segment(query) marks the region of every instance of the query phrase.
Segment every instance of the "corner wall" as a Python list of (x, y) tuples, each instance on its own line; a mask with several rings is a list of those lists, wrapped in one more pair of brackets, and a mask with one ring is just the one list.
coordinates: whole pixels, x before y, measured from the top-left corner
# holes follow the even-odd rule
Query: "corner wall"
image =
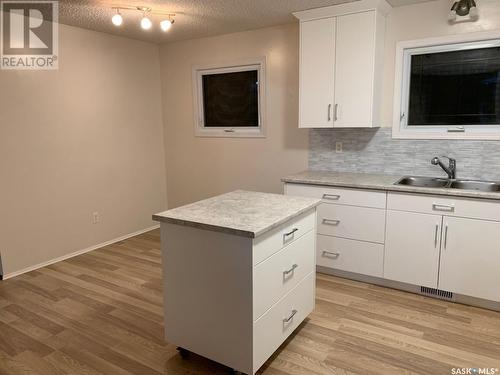
[[(151, 215), (166, 208), (166, 189), (160, 83), (159, 48), (155, 45), (60, 24), (60, 58), (58, 71), (0, 71), (0, 249), (4, 273), (8, 275), (152, 226)], [(92, 214), (96, 210), (100, 215), (100, 222), (92, 225)]]
[[(267, 192), (282, 193), (281, 177), (307, 168), (308, 140), (308, 131), (297, 129), (298, 103), (298, 23), (275, 27), (186, 41), (163, 45), (160, 50), (162, 86), (162, 103), (165, 134), (167, 185), (170, 208), (236, 189), (257, 190)], [(266, 55), (267, 93), (266, 138), (203, 138), (194, 136), (192, 66), (208, 63), (225, 63)]]

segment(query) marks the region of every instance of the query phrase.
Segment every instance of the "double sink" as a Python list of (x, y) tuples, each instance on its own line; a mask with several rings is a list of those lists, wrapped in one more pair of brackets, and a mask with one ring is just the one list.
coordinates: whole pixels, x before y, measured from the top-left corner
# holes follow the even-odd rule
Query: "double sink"
[(405, 176), (394, 184), (399, 185), (430, 188), (443, 188), (467, 190), (474, 190), (484, 192), (500, 192), (500, 182), (484, 181), (460, 179), (449, 179), (425, 177)]

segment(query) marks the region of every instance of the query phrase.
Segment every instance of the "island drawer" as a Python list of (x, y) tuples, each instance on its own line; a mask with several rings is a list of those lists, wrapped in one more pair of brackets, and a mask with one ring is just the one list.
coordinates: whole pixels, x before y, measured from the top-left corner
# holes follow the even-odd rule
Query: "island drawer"
[(335, 269), (367, 275), (378, 277), (383, 277), (384, 250), (384, 246), (380, 244), (353, 240), (321, 235), (317, 235), (317, 265)]
[(376, 191), (356, 189), (331, 187), (288, 183), (285, 186), (285, 194), (299, 196), (317, 198), (321, 198), (323, 203), (330, 203), (368, 207), (385, 209), (386, 205), (386, 191)]
[(292, 243), (309, 231), (315, 227), (316, 215), (316, 211), (314, 208), (302, 214), (283, 225), (276, 228), (254, 239), (253, 246), (253, 264), (254, 266), (263, 261), (286, 246)]
[(253, 315), (255, 320), (261, 316), (275, 303), (288, 292), (292, 289), (307, 275), (315, 270), (315, 234), (313, 230), (310, 231), (295, 241), (256, 266), (253, 273)]
[(299, 325), (314, 309), (314, 303), (315, 273), (311, 272), (308, 276), (286, 295), (275, 305), (254, 323), (253, 331), (254, 335), (253, 349), (254, 351), (254, 369), (259, 369), (269, 357), (269, 353), (273, 353)]
[(318, 219), (317, 230), (319, 234), (342, 237), (351, 239), (375, 242), (380, 243), (384, 243), (385, 231), (385, 210), (372, 208), (349, 206), (326, 204), (320, 204), (317, 211)]
[(500, 221), (500, 201), (461, 198), (453, 197), (425, 195), (401, 193), (388, 193), (388, 209), (393, 210), (414, 212), (430, 214), (435, 214), (447, 216), (452, 216), (481, 219), (485, 220)]

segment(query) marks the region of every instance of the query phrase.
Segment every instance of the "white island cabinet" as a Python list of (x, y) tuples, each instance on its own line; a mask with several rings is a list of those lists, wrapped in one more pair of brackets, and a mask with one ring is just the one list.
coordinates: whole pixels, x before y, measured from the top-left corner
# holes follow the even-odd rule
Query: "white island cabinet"
[(204, 356), (245, 374), (254, 374), (286, 339), (314, 309), (315, 271), (316, 207), (319, 203), (317, 199), (241, 191), (233, 192), (154, 215), (154, 219), (161, 222), (161, 232), (166, 340), (188, 351)]

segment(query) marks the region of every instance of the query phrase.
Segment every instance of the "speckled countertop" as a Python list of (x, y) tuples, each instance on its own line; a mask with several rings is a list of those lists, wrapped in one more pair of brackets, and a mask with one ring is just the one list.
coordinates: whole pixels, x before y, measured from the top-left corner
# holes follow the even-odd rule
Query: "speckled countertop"
[(429, 188), (399, 185), (394, 184), (405, 176), (399, 175), (394, 175), (355, 173), (350, 173), (309, 170), (282, 178), (282, 182), (342, 187), (404, 192), (450, 196), (487, 199), (500, 200), (500, 193), (496, 192), (483, 192), (475, 190), (468, 190), (444, 188)]
[(153, 215), (153, 220), (195, 227), (197, 228), (218, 231), (253, 238), (257, 237), (268, 231), (313, 208), (320, 203), (320, 199), (298, 197), (238, 190)]

